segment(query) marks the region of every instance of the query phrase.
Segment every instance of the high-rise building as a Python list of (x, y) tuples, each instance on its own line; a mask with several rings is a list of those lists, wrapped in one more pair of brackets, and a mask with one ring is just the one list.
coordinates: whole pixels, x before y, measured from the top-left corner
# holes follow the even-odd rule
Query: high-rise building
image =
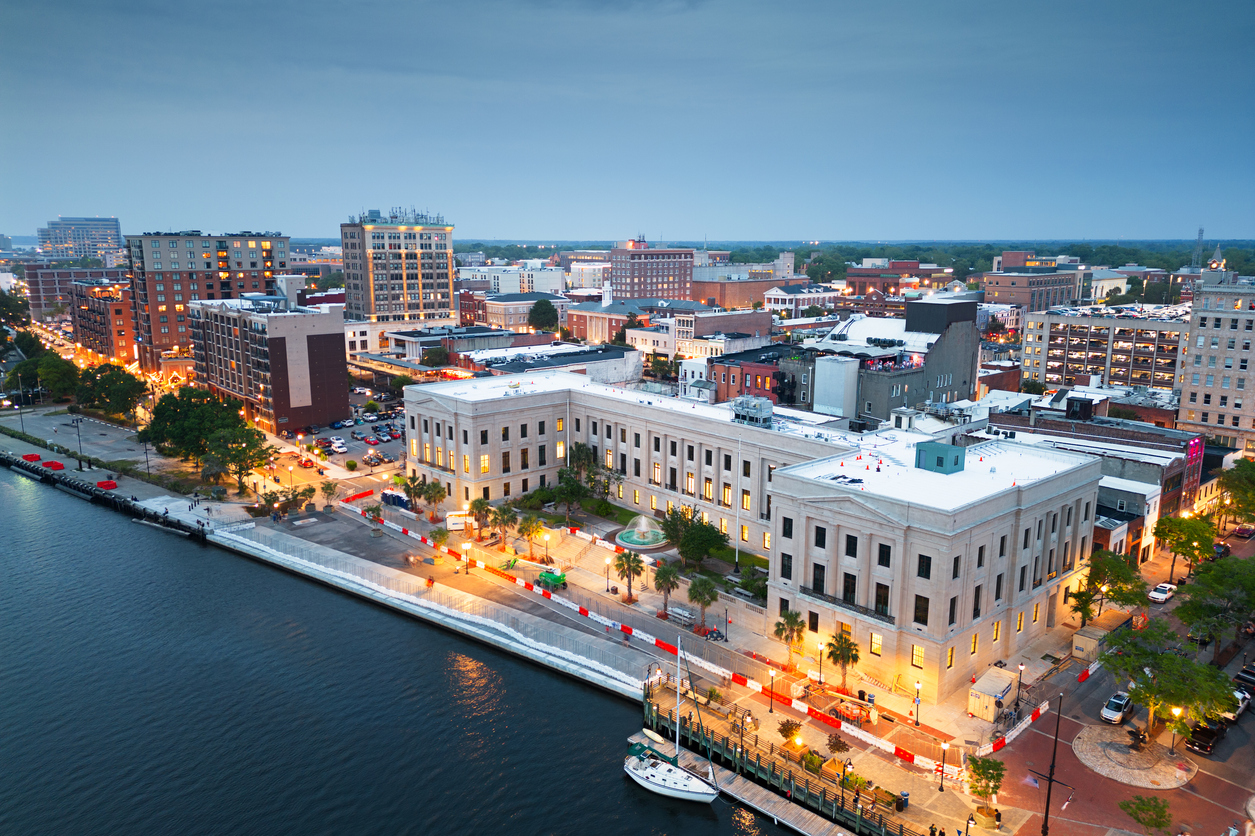
[(1027, 315), (1022, 360), (1024, 378), (1041, 382), (1048, 388), (1077, 385), (1086, 381), (1111, 385), (1129, 385), (1171, 390), (1177, 387), (1178, 363), (1187, 349), (1188, 325), (1175, 317), (1181, 309), (1166, 309), (1164, 318), (1122, 319), (1113, 314), (1092, 316), (1038, 313)]
[(130, 281), (124, 277), (119, 280), (91, 279), (73, 282), (71, 288), (71, 311), (74, 341), (79, 346), (103, 360), (128, 364), (136, 360), (133, 324)]
[(86, 257), (103, 259), (104, 253), (117, 250), (123, 246), (123, 238), (117, 218), (81, 218), (63, 217), (49, 222), (47, 227), (38, 229), (39, 248), (43, 257), (53, 260), (76, 260)]
[(126, 268), (73, 268), (44, 264), (33, 264), (25, 266), (25, 278), (31, 315), (37, 319), (53, 316), (59, 311), (68, 312), (73, 302), (73, 285), (77, 282), (98, 280), (126, 281), (129, 273)]
[(162, 372), (162, 359), (191, 358), (190, 335), (186, 320), (186, 306), (190, 301), (232, 299), (244, 293), (267, 293), (273, 290), (275, 270), (285, 271), (288, 259), (289, 238), (278, 233), (204, 234), (197, 230), (175, 233), (150, 233), (126, 237), (130, 256), (136, 341), (142, 368), (148, 372)]
[(214, 393), (243, 400), (247, 418), (270, 432), (315, 424), (324, 425), (349, 417), (343, 312), (340, 306), (303, 307), (294, 305), (288, 297), (246, 294), (240, 298), (193, 301), (188, 307), (197, 383)]
[(653, 248), (641, 237), (634, 240), (625, 242), (611, 251), (611, 271), (610, 280), (614, 298), (621, 299), (654, 298), (689, 299), (692, 285), (694, 250), (681, 248)]
[(453, 252), (453, 225), (446, 224), (442, 216), (394, 208), (386, 215), (376, 210), (366, 212), (341, 225), (346, 293), (346, 318), (373, 321), (400, 321), (416, 319), (447, 319), (454, 315), (453, 283), (456, 276)]

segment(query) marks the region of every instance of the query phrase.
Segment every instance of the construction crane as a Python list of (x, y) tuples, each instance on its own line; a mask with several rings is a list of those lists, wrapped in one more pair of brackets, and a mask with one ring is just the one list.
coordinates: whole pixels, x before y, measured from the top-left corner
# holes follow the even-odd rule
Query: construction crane
[(1191, 264), (1191, 268), (1200, 268), (1202, 263), (1204, 229), (1200, 227), (1197, 238), (1196, 246), (1193, 253)]

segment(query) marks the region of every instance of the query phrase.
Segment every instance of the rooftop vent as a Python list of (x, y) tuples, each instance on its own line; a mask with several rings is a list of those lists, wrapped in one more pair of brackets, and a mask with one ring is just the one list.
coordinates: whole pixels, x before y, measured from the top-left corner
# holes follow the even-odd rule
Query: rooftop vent
[(965, 462), (965, 448), (954, 446), (939, 442), (922, 442), (916, 445), (915, 467), (929, 471), (948, 474), (963, 471)]

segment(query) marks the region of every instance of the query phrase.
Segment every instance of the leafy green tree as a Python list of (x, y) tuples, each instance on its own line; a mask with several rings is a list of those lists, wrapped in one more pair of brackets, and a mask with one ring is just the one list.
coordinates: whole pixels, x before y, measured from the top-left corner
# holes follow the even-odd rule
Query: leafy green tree
[(988, 806), (989, 799), (998, 793), (1004, 780), (1006, 766), (1003, 762), (995, 758), (989, 757), (969, 756), (967, 766), (970, 792), (975, 796), (985, 802), (977, 811), (992, 815), (993, 811)]
[(364, 404), (362, 408), (364, 412), (371, 413), (378, 413), (381, 407), (379, 403), (372, 399)]
[(490, 526), (498, 532), (501, 539), (500, 551), (505, 551), (507, 534), (510, 528), (516, 525), (518, 521), (518, 515), (510, 505), (502, 505), (493, 509), (490, 519)]
[(1149, 797), (1135, 794), (1131, 799), (1118, 801), (1117, 806), (1139, 825), (1146, 836), (1168, 836), (1172, 831), (1172, 818), (1168, 800), (1160, 797)]
[[(38, 356), (36, 380), (54, 398), (64, 398), (74, 394), (78, 385), (79, 369), (73, 362), (62, 358), (56, 352), (46, 351)], [(23, 381), (28, 381), (26, 374), (22, 374)]]
[(533, 557), (534, 553), (534, 540), (543, 533), (544, 525), (540, 517), (534, 514), (527, 514), (519, 521), (517, 529), (519, 535), (527, 541), (529, 558)]
[(206, 456), (201, 467), (200, 475), (202, 480), (212, 484), (217, 485), (224, 476), (228, 475), (228, 470), (221, 460), (212, 454)]
[(830, 661), (840, 667), (842, 672), (842, 678), (841, 687), (843, 691), (847, 690), (847, 677), (848, 667), (859, 664), (860, 659), (859, 648), (858, 644), (843, 632), (832, 634), (826, 645), (827, 655)]
[(46, 351), (38, 338), (26, 331), (20, 331), (14, 339), (14, 343), (17, 348), (23, 355), (26, 359), (34, 359)]
[(483, 531), (487, 525), (492, 512), (492, 507), (489, 501), (481, 496), (471, 501), (468, 510), (472, 517), (475, 521), (477, 529), (477, 541), (482, 541), (483, 537)]
[(230, 427), (215, 431), (208, 440), (208, 453), (222, 463), (229, 473), (237, 478), (237, 491), (242, 494), (246, 491), (243, 478), (254, 469), (266, 463), (278, 450), (266, 442), (266, 437), (261, 431), (245, 427)]
[(699, 607), (701, 612), (701, 626), (705, 627), (706, 608), (712, 605), (719, 599), (719, 592), (713, 580), (705, 576), (699, 576), (690, 583), (688, 591), (688, 600)]
[(850, 750), (850, 745), (837, 733), (835, 732), (828, 735), (827, 742), (827, 748), (830, 754), (834, 757), (838, 757)]
[(788, 655), (787, 667), (792, 667), (792, 658), (794, 651), (794, 646), (800, 639), (806, 626), (800, 612), (791, 609), (783, 612), (774, 627), (774, 636), (786, 644)]
[(714, 549), (726, 545), (729, 537), (715, 526), (709, 523), (696, 520), (687, 529), (678, 547), (679, 554), (685, 565), (694, 564), (699, 567)]
[(799, 313), (801, 317), (811, 318), (823, 316), (825, 315), (825, 310), (819, 305), (812, 304), (808, 306)]
[(616, 555), (614, 562), (615, 573), (618, 578), (625, 581), (627, 586), (627, 601), (631, 602), (633, 598), (632, 591), (633, 579), (644, 572), (644, 563), (640, 556), (629, 550)]
[(1020, 391), (1021, 393), (1040, 396), (1046, 393), (1046, 387), (1042, 382), (1032, 379), (1025, 379), (1021, 381)]
[(787, 719), (781, 720), (778, 724), (778, 733), (786, 743), (794, 742), (797, 738), (801, 729), (801, 723), (797, 721)]
[(328, 480), (321, 483), (319, 487), (321, 493), (324, 498), (325, 506), (329, 508), (333, 506), (340, 489), (340, 484), (332, 480)]
[(143, 380), (115, 364), (106, 363), (84, 369), (80, 375), (76, 398), (81, 405), (96, 407), (108, 413), (118, 415), (131, 413), (147, 392), (147, 386)]
[(655, 573), (654, 580), (654, 586), (656, 590), (664, 595), (663, 613), (667, 612), (669, 601), (669, 596), (680, 587), (680, 575), (679, 570), (674, 564), (664, 564), (659, 566)]
[(547, 299), (541, 299), (533, 304), (528, 315), (528, 325), (539, 331), (556, 331), (559, 325), (559, 314), (552, 302)]
[(1193, 581), (1181, 589), (1180, 596), (1183, 600), (1173, 612), (1182, 622), (1199, 634), (1213, 638), (1213, 661), (1218, 664), (1223, 643), (1220, 637), (1231, 627), (1235, 630), (1245, 623), (1255, 606), (1255, 561), (1231, 556), (1200, 566)]
[(590, 445), (578, 441), (571, 444), (568, 449), (567, 467), (575, 473), (580, 481), (586, 483), (590, 473), (595, 471), (597, 464), (596, 457)]
[(1094, 605), (1101, 598), (1120, 606), (1132, 607), (1142, 603), (1146, 590), (1146, 583), (1141, 576), (1135, 556), (1121, 555), (1103, 549), (1091, 556), (1089, 570), (1083, 584), (1069, 595), (1068, 607), (1080, 617), (1082, 628), (1094, 615)]
[(209, 450), (208, 440), (217, 430), (242, 428), (246, 425), (239, 413), (241, 406), (239, 401), (232, 399), (219, 400), (207, 391), (184, 386), (177, 393), (165, 395), (157, 402), (152, 421), (139, 435), (139, 439), (168, 449), (182, 457), (200, 462)]
[(1247, 522), (1255, 520), (1255, 461), (1246, 458), (1238, 460), (1233, 468), (1222, 471), (1218, 478), (1220, 490), (1230, 499), (1229, 512), (1235, 518)]
[(1207, 519), (1196, 517), (1161, 517), (1156, 524), (1154, 531), (1155, 538), (1168, 547), (1173, 555), (1170, 568), (1169, 579), (1175, 577), (1175, 563), (1178, 555), (1183, 556), (1191, 563), (1196, 563), (1213, 553), (1213, 545), (1215, 537), (1215, 528)]
[(569, 526), (571, 508), (589, 495), (589, 489), (576, 472), (568, 468), (561, 468), (558, 473), (558, 482), (554, 489), (554, 501), (564, 507), (567, 526)]
[(428, 538), (434, 542), (437, 548), (442, 548), (448, 540), (450, 536), (450, 532), (446, 529), (442, 527), (437, 527), (428, 532)]
[(434, 522), (438, 519), (437, 514), (437, 509), (441, 503), (443, 503), (447, 497), (447, 490), (444, 484), (438, 480), (433, 479), (427, 483), (423, 491), (423, 498), (429, 507), (429, 521)]
[(408, 375), (397, 375), (391, 379), (390, 388), (391, 388), (399, 393), (403, 388), (415, 384), (413, 378)]
[(447, 348), (440, 346), (433, 346), (424, 351), (422, 357), (422, 365), (434, 368), (444, 367), (450, 364), (450, 354)]
[(382, 505), (378, 504), (365, 506), (362, 510), (375, 528), (378, 528), (379, 524), (383, 521), (383, 510)]

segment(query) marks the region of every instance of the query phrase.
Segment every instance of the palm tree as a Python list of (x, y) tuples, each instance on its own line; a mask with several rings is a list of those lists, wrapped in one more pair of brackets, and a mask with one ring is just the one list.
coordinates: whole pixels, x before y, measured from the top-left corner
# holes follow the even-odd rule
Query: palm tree
[(534, 539), (542, 533), (544, 528), (544, 524), (540, 517), (534, 514), (528, 514), (521, 519), (517, 526), (518, 534), (526, 539), (528, 544), (529, 559), (533, 556)]
[(411, 511), (416, 510), (419, 503), (424, 497), (426, 487), (426, 483), (415, 474), (408, 477), (397, 476), (396, 479), (401, 490), (407, 498)]
[(486, 526), (493, 509), (488, 500), (482, 497), (480, 497), (470, 502), (469, 511), (476, 523), (477, 529), (477, 541), (482, 541), (483, 537), (483, 530)]
[(792, 657), (794, 650), (794, 645), (801, 637), (805, 628), (801, 614), (795, 610), (788, 610), (781, 614), (781, 620), (775, 623), (774, 635), (786, 644), (788, 652), (788, 667), (792, 668)]
[(437, 480), (431, 480), (427, 485), (423, 492), (423, 498), (429, 506), (429, 521), (433, 522), (437, 521), (437, 507), (447, 498), (447, 491), (443, 483)]
[(517, 524), (518, 516), (514, 509), (508, 505), (503, 505), (493, 509), (490, 519), (490, 526), (499, 532), (501, 539), (500, 551), (505, 551), (505, 540), (508, 529)]
[(627, 599), (629, 603), (633, 600), (632, 591), (633, 578), (644, 572), (644, 565), (640, 556), (633, 552), (625, 551), (616, 556), (614, 566), (618, 578), (626, 581), (627, 589)]
[(830, 661), (840, 666), (842, 671), (842, 678), (841, 687), (843, 691), (847, 691), (847, 670), (849, 666), (858, 664), (860, 660), (859, 645), (843, 632), (833, 635), (827, 643), (827, 655)]
[(707, 607), (714, 604), (718, 600), (719, 594), (714, 581), (705, 576), (699, 576), (691, 582), (688, 591), (688, 600), (701, 608), (701, 626), (705, 628), (705, 617)]
[(654, 584), (655, 589), (664, 595), (664, 603), (663, 612), (666, 613), (669, 602), (669, 595), (680, 587), (680, 575), (679, 570), (674, 564), (665, 564), (660, 566), (655, 573)]

